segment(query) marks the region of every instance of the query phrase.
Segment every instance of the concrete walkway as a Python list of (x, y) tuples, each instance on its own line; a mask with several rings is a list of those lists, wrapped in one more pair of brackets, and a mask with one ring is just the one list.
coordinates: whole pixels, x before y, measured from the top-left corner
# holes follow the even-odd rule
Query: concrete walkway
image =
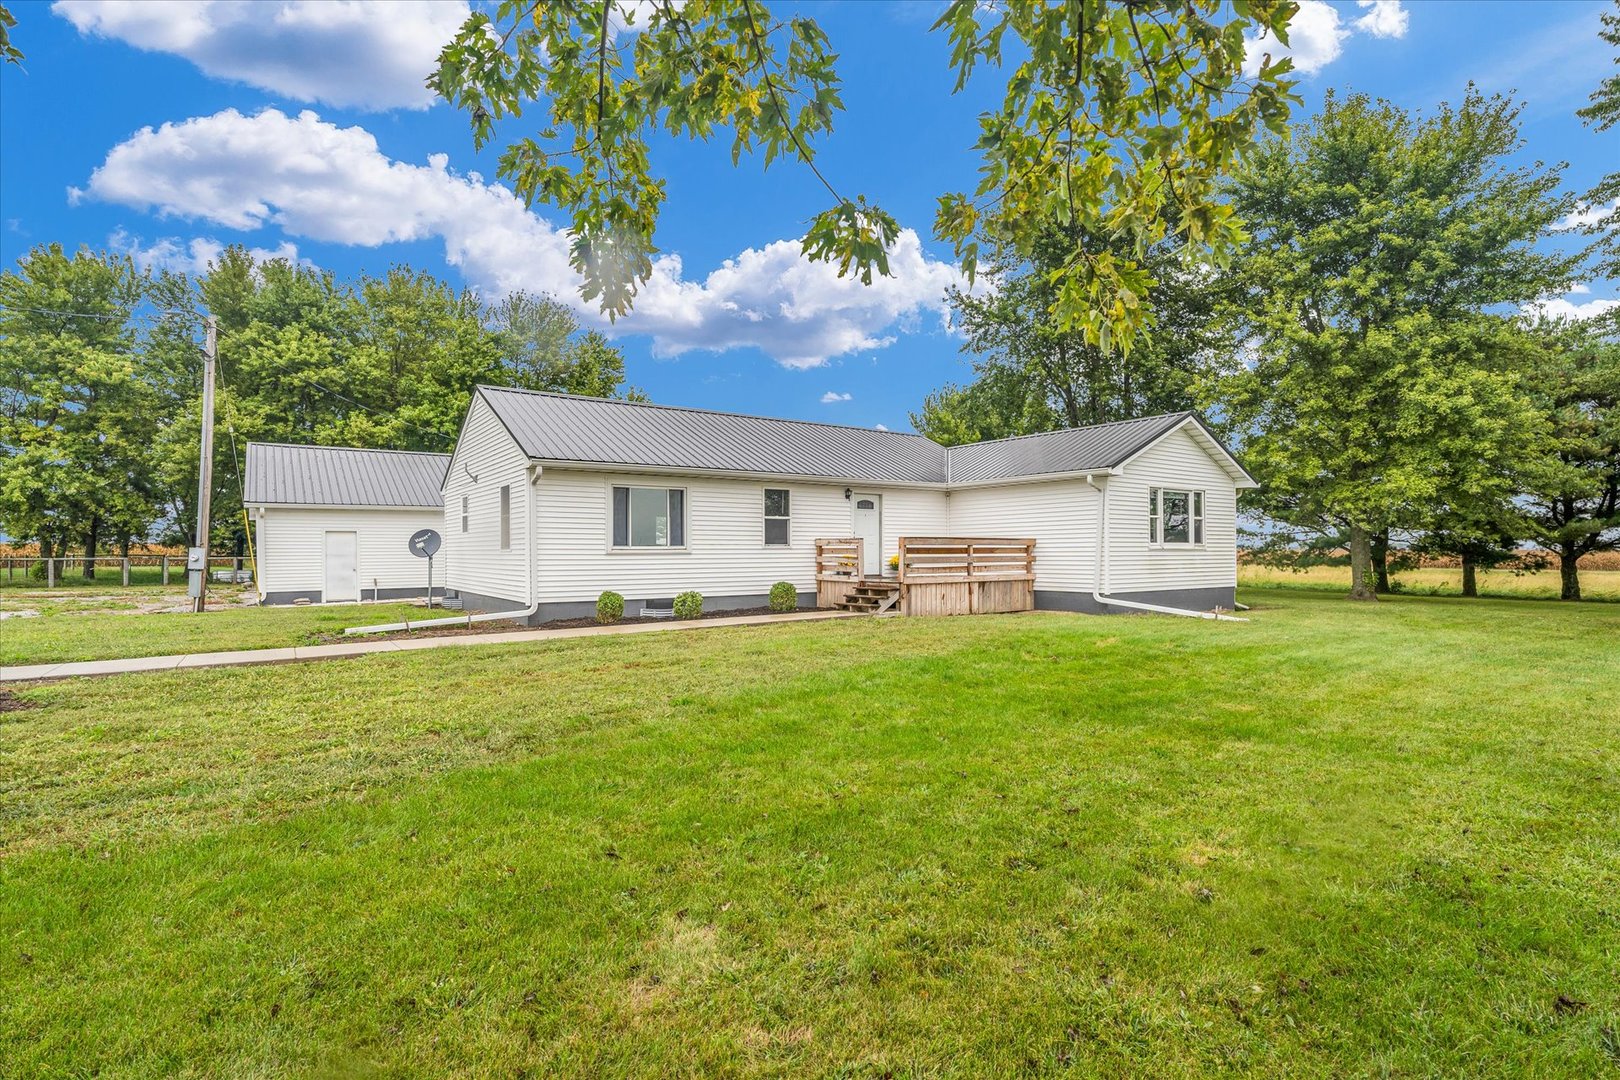
[(7, 682), (121, 674), (135, 672), (237, 666), (333, 659), (371, 654), (481, 645), (515, 644), (598, 636), (683, 631), (858, 617), (859, 613), (817, 610), (781, 615), (760, 615), (584, 627), (368, 640), (364, 638), (333, 644), (18, 666), (0, 667), (0, 682)]

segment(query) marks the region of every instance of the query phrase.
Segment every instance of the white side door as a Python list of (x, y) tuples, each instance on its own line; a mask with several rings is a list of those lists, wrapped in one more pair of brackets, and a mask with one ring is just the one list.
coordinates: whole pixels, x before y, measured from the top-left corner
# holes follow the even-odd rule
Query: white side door
[(322, 597), (324, 602), (359, 601), (359, 579), (357, 561), (357, 533), (353, 531), (327, 531), (325, 535), (325, 584)]
[(852, 496), (852, 534), (863, 541), (863, 564), (861, 569), (864, 577), (881, 577), (883, 553), (881, 518), (882, 497), (876, 494), (854, 492)]

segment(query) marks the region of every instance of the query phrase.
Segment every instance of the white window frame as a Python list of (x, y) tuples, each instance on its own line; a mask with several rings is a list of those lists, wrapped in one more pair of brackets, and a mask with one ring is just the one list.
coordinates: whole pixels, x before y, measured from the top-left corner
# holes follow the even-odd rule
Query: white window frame
[[(792, 524), (793, 494), (791, 488), (780, 486), (769, 486), (761, 489), (762, 527), (761, 539), (764, 547), (779, 549), (793, 547)], [(767, 513), (769, 492), (780, 491), (787, 497), (787, 515), (771, 515)], [(769, 538), (768, 525), (769, 521), (783, 521), (787, 523), (787, 540), (780, 542), (772, 542)]]
[(500, 550), (511, 550), (511, 485), (504, 485), (499, 489), (500, 545)]
[[(1207, 534), (1207, 493), (1204, 489), (1161, 486), (1149, 487), (1149, 547), (1156, 549), (1195, 549), (1204, 547)], [(1164, 539), (1163, 510), (1166, 493), (1185, 495), (1188, 501), (1188, 539), (1184, 541), (1172, 541)]]
[[(692, 506), (690, 489), (683, 485), (609, 480), (606, 485), (606, 550), (613, 554), (682, 553), (690, 550), (691, 536)], [(656, 545), (640, 546), (632, 544), (615, 545), (613, 532), (614, 492), (617, 488), (633, 489), (642, 488), (666, 491), (666, 510), (668, 491), (678, 491), (682, 492), (683, 516), (683, 536), (685, 543), (679, 546), (671, 545)], [(627, 519), (627, 539), (634, 536), (633, 524)]]
[(465, 533), (469, 532), (469, 518), (470, 496), (464, 493), (461, 498), (461, 532)]

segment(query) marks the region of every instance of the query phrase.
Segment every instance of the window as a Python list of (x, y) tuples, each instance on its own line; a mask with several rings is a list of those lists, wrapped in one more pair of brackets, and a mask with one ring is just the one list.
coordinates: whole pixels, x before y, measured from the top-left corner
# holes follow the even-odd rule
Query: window
[(1192, 546), (1204, 544), (1204, 492), (1152, 488), (1149, 493), (1149, 540), (1153, 546), (1176, 545)]
[(464, 534), (469, 531), (469, 505), (470, 499), (469, 495), (463, 494), (461, 504), (461, 530)]
[(501, 486), (500, 491), (500, 546), (502, 550), (508, 550), (511, 545), (511, 486)]
[(768, 546), (789, 546), (791, 542), (790, 493), (787, 489), (764, 489), (764, 543)]
[(612, 487), (612, 546), (616, 548), (632, 548), (649, 547), (678, 548), (685, 546), (685, 490), (680, 488), (616, 487)]

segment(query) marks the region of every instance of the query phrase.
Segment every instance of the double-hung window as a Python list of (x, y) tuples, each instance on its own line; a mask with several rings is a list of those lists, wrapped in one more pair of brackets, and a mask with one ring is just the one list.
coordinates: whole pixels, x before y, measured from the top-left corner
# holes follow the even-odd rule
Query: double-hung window
[(1204, 492), (1152, 487), (1149, 492), (1149, 539), (1152, 546), (1195, 546), (1204, 544)]
[(790, 546), (791, 540), (790, 492), (786, 489), (774, 489), (766, 488), (764, 492), (764, 542), (766, 546)]
[(469, 518), (470, 496), (464, 493), (461, 502), (461, 531), (466, 534), (469, 530)]
[(509, 550), (511, 546), (511, 488), (508, 484), (500, 488), (500, 550)]
[(685, 488), (613, 486), (611, 537), (613, 548), (682, 548), (686, 546)]

